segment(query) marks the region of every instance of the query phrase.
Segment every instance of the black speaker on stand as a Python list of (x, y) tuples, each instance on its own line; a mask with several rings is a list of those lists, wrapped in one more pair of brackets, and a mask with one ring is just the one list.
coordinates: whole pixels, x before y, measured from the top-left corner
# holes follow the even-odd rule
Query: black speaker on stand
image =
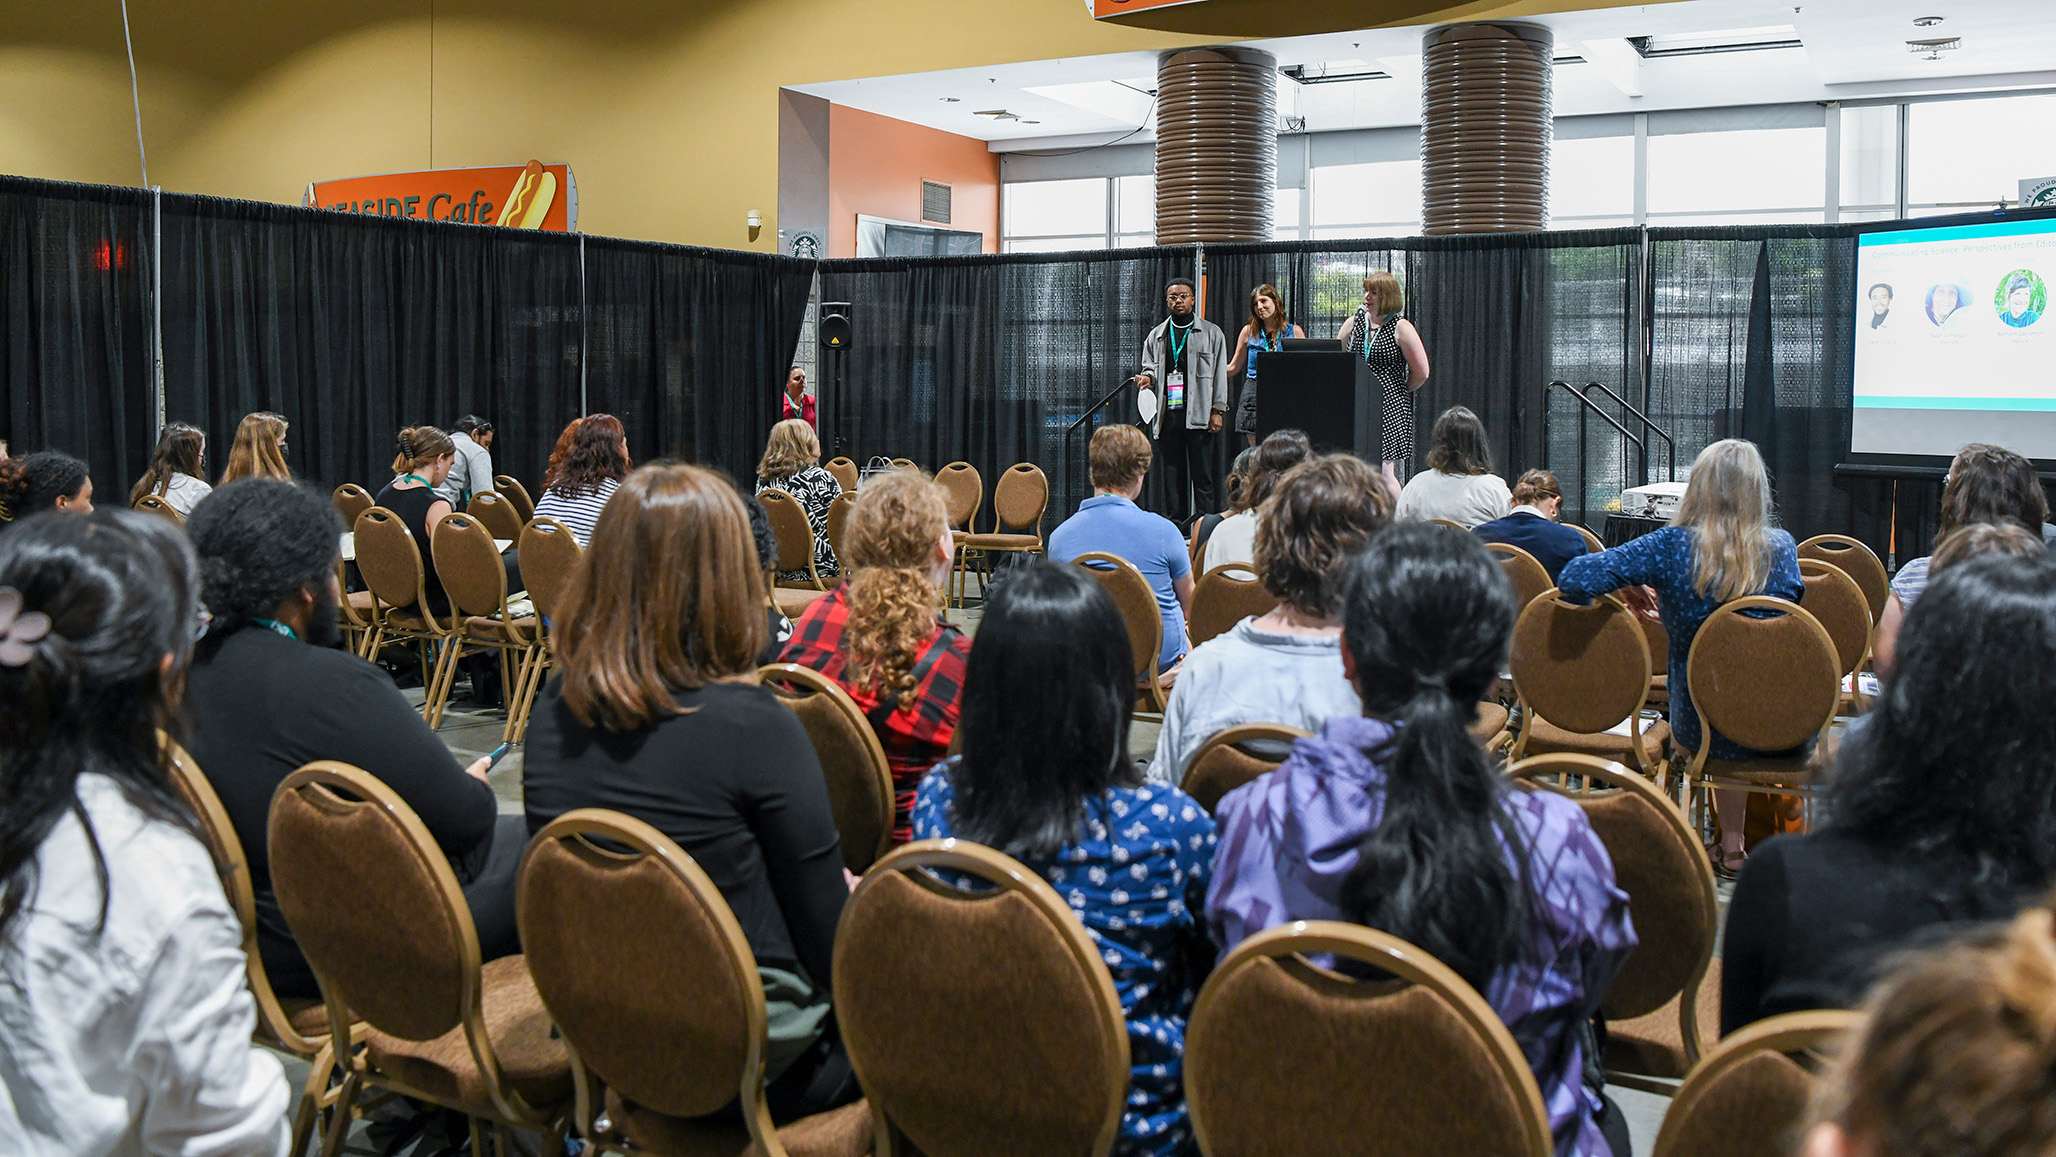
[[(831, 387), (837, 403), (841, 405), (847, 354), (853, 339), (852, 306), (850, 302), (822, 302), (820, 308), (817, 330), (827, 371), (824, 375), (824, 385)], [(835, 424), (834, 448), (837, 455), (848, 455), (841, 424), (839, 420)]]

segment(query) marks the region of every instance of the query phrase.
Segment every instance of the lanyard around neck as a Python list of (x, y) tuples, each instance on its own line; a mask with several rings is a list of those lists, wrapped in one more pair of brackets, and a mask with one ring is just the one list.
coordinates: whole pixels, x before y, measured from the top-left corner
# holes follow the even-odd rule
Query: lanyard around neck
[(429, 485), (425, 479), (410, 472), (402, 476), (402, 481), (413, 481), (425, 486)]
[(271, 630), (280, 635), (298, 641), (298, 635), (292, 627), (275, 619), (251, 616), (250, 621), (255, 624)]
[(1172, 361), (1182, 364), (1192, 324), (1181, 326), (1173, 320), (1170, 324), (1170, 333), (1169, 338)]

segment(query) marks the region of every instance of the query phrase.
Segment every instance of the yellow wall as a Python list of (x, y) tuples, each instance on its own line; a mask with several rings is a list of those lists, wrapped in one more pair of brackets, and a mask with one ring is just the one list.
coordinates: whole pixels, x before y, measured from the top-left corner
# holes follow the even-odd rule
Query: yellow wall
[[(577, 177), (581, 228), (590, 233), (724, 247), (772, 249), (777, 235), (778, 88), (791, 84), (1203, 43), (1204, 38), (1092, 23), (1081, 0), (507, 0), (363, 0), (351, 7), (268, 0), (131, 0), (152, 182), (174, 191), (297, 203), (309, 180), (426, 168), (567, 160)], [(116, 9), (0, 0), (0, 173), (103, 183), (139, 183), (126, 63)], [(760, 209), (766, 227), (750, 242), (744, 215)]]

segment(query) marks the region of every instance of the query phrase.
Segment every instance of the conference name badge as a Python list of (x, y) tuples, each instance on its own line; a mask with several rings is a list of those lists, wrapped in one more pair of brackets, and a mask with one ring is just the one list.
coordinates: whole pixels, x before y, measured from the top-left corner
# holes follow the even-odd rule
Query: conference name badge
[(1165, 403), (1167, 409), (1181, 408), (1185, 402), (1185, 376), (1182, 370), (1175, 370), (1168, 373), (1166, 378)]

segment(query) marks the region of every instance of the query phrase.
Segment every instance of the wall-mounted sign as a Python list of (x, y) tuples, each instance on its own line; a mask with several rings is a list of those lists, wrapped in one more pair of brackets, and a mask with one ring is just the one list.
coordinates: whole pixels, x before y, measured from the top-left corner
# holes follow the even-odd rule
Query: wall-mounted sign
[(310, 183), (305, 202), (308, 206), (363, 214), (569, 232), (575, 230), (577, 219), (576, 186), (568, 165), (530, 161), (527, 165), (435, 170), (375, 175)]
[(2021, 179), (2020, 184), (2019, 204), (2023, 207), (2056, 207), (2056, 177)]
[(1198, 0), (1085, 0), (1094, 18), (1103, 19), (1153, 9), (1169, 7), (1196, 2)]

